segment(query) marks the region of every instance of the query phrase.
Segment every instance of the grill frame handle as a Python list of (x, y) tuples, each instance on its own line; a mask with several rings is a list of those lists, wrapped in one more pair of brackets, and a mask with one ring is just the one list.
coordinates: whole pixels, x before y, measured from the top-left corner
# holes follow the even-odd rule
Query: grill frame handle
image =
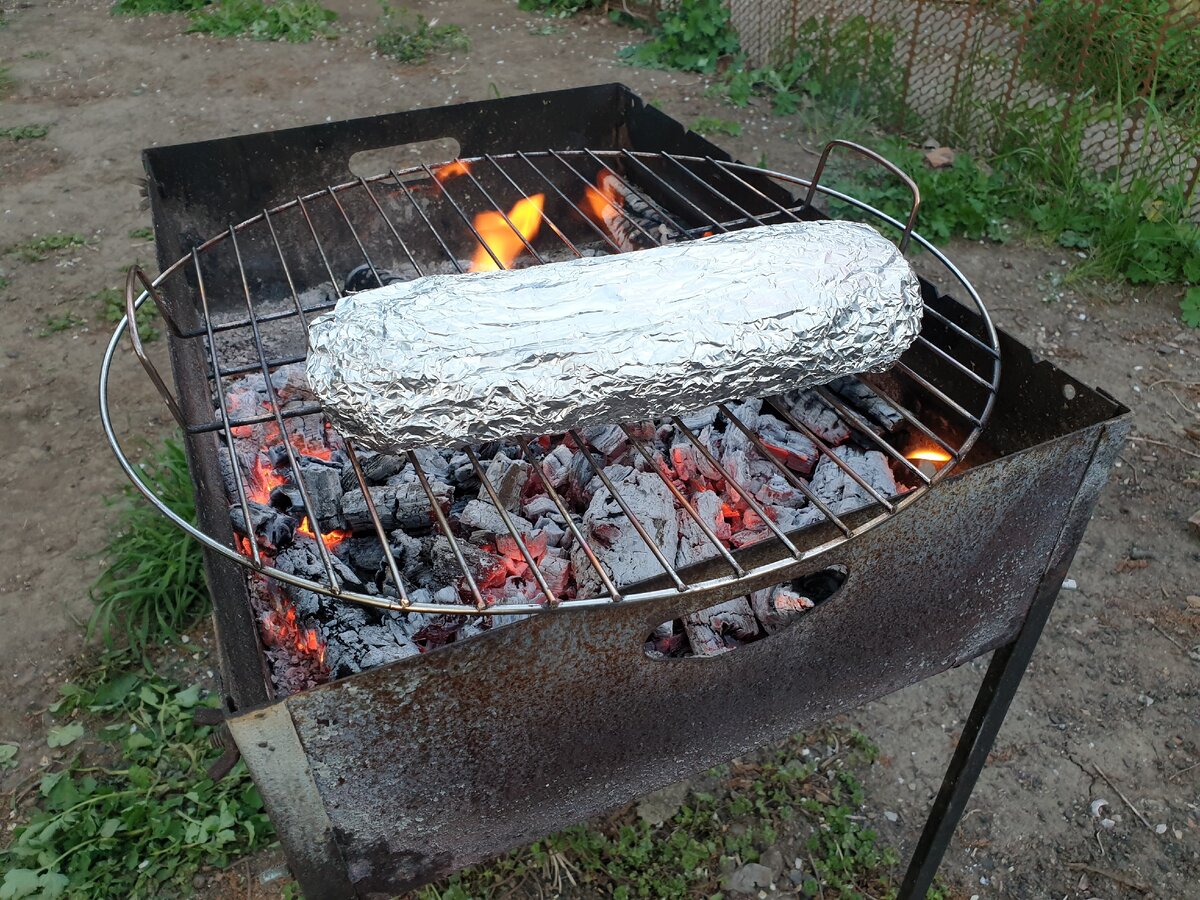
[[(126, 319), (133, 351), (148, 376), (179, 426), (186, 431), (186, 422), (178, 402), (146, 353), (139, 332), (136, 319), (136, 312), (147, 296), (152, 299), (160, 315), (173, 335), (180, 336), (180, 331), (169, 314), (156, 288), (141, 267), (135, 264), (129, 268), (126, 281), (125, 304)], [(139, 297), (138, 281), (144, 289)]]
[(867, 147), (854, 142), (842, 139), (836, 139), (828, 142), (823, 149), (804, 198), (805, 207), (811, 209), (813, 196), (818, 189), (822, 175), (830, 155), (836, 147), (843, 147), (859, 154), (878, 164), (898, 177), (912, 193), (913, 201), (898, 246), (902, 254), (906, 253), (915, 225), (921, 199), (919, 186), (904, 170), (883, 156)]

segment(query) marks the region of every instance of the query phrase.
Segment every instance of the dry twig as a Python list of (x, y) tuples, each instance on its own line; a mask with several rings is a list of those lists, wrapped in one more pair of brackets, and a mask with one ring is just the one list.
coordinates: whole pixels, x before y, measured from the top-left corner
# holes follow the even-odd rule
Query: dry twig
[(1086, 872), (1097, 875), (1141, 893), (1150, 893), (1151, 888), (1138, 882), (1134, 881), (1119, 873), (1096, 867), (1086, 863), (1068, 863), (1067, 868), (1073, 870)]
[(1132, 435), (1127, 439), (1132, 442), (1138, 442), (1145, 443), (1170, 449), (1193, 458), (1200, 459), (1200, 453), (1195, 452), (1163, 441), (1135, 435)]
[(1098, 765), (1093, 764), (1094, 770), (1117, 794), (1126, 805), (1146, 827), (1153, 830), (1153, 827), (1150, 823), (1138, 809), (1124, 794), (1108, 776), (1100, 769)]
[(1161, 635), (1182, 652), (1186, 652), (1186, 648), (1175, 639), (1168, 634), (1154, 622), (1148, 618), (1144, 620)]

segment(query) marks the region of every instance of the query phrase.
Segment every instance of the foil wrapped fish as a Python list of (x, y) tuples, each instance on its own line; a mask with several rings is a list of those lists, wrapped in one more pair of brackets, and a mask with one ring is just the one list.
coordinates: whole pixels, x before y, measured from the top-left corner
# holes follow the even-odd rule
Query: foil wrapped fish
[(489, 273), (431, 276), (349, 295), (311, 324), (307, 376), (327, 415), (343, 433), (380, 452), (461, 445), (598, 424), (627, 423), (695, 411), (721, 401), (779, 393), (828, 382), (836, 377), (889, 367), (919, 334), (922, 308), (918, 279), (896, 247), (871, 227), (857, 223), (824, 221), (758, 227), (650, 250)]

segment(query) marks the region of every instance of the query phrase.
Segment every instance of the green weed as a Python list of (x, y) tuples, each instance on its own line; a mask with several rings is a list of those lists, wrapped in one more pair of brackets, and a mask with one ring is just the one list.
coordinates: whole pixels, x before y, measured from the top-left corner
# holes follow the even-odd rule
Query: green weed
[[(100, 309), (105, 321), (114, 323), (119, 321), (126, 315), (125, 298), (124, 292), (114, 288), (104, 288), (90, 294), (87, 300)], [(157, 309), (151, 301), (146, 301), (137, 309), (136, 320), (139, 336), (144, 343), (155, 341), (161, 336), (155, 324), (158, 320)]]
[(1192, 287), (1187, 290), (1180, 302), (1181, 318), (1189, 327), (1200, 327), (1200, 287)]
[(38, 336), (44, 338), (56, 333), (71, 330), (86, 325), (87, 321), (73, 313), (69, 312), (61, 315), (48, 317), (43, 328), (39, 331)]
[(16, 142), (23, 140), (28, 140), (44, 138), (48, 133), (48, 127), (41, 125), (25, 125), (0, 128), (0, 139), (6, 139)]
[(154, 233), (152, 227), (139, 227), (141, 228), (130, 229), (128, 233), (129, 238), (137, 240), (149, 241), (154, 239)]
[(691, 130), (702, 135), (725, 135), (733, 137), (740, 136), (742, 129), (740, 124), (716, 117), (706, 116), (700, 116), (692, 123)]
[[(100, 634), (110, 646), (126, 642), (135, 653), (175, 637), (206, 613), (209, 601), (202, 570), (202, 556), (199, 543), (182, 537), (177, 527), (146, 502), (131, 484), (118, 500), (119, 508), (117, 526), (105, 551), (107, 566), (90, 591), (96, 606), (88, 627), (89, 635)], [(139, 468), (141, 476), (172, 511), (190, 523), (195, 523), (193, 491), (182, 446), (169, 439)]]
[(6, 290), (10, 287), (11, 283), (10, 279), (5, 276), (0, 275), (0, 291)]
[(319, 37), (328, 38), (336, 37), (337, 32), (333, 25), (338, 15), (315, 0), (278, 0), (269, 4), (261, 0), (221, 0), (193, 14), (188, 31), (212, 34), (219, 37), (245, 37), (260, 41), (284, 41), (296, 43), (309, 42)]
[(216, 696), (203, 697), (197, 684), (186, 688), (155, 675), (127, 671), (98, 686), (67, 684), (52, 710), (66, 722), (48, 732), (48, 745), (79, 748), (63, 767), (42, 774), (33, 805), (13, 831), (10, 845), (0, 853), (4, 871), (0, 897), (146, 897), (190, 893), (189, 880), (201, 866), (226, 866), (231, 860), (269, 845), (274, 832), (262, 808), (262, 801), (242, 762), (220, 782), (212, 782), (205, 770), (221, 752), (211, 745), (211, 728), (196, 726), (193, 716), (198, 707), (218, 707)]
[[(1027, 18), (1028, 34), (1022, 59), (1028, 77), (1069, 93), (1093, 92), (1096, 102), (1117, 103), (1136, 95), (1150, 77), (1149, 89), (1159, 107), (1194, 120), (1200, 109), (1196, 86), (1200, 81), (1200, 46), (1195, 25), (1186, 21), (1186, 14), (1174, 13), (1171, 0), (1046, 0), (1029, 6), (1022, 16)], [(1171, 24), (1163, 24), (1171, 16)]]
[(4, 96), (11, 92), (16, 87), (16, 79), (10, 73), (10, 67), (0, 66), (0, 97)]
[(381, 0), (382, 13), (379, 28), (374, 39), (374, 46), (379, 54), (406, 63), (423, 63), (432, 55), (469, 49), (470, 43), (462, 28), (455, 24), (440, 24), (410, 10), (393, 8), (386, 0)]
[(48, 58), (50, 55), (49, 51), (41, 50), (35, 50), (31, 51), (28, 51), (22, 54), (22, 58), (30, 60), (38, 60)]
[(623, 48), (618, 55), (632, 64), (652, 68), (676, 69), (710, 73), (715, 71), (720, 60), (739, 53), (740, 47), (737, 34), (732, 25), (729, 10), (721, 0), (692, 0), (662, 10), (658, 16), (658, 22), (649, 41)]
[(49, 254), (63, 250), (86, 245), (86, 239), (79, 233), (56, 233), (40, 238), (32, 239), (24, 243), (11, 246), (6, 252), (14, 254), (26, 262), (40, 262), (49, 258)]
[(537, 13), (549, 17), (564, 18), (572, 16), (583, 10), (590, 9), (596, 9), (604, 6), (604, 0), (518, 0), (518, 8), (524, 11)]
[(671, 819), (656, 828), (631, 815), (617, 817), (597, 826), (572, 828), (483, 866), (472, 868), (420, 893), (421, 900), (464, 900), (517, 894), (521, 885), (534, 878), (553, 894), (568, 880), (579, 896), (685, 898), (721, 896), (722, 872), (759, 859), (761, 852), (780, 843), (780, 834), (810, 832), (814, 871), (809, 896), (833, 888), (840, 897), (889, 894), (894, 853), (879, 847), (875, 833), (859, 825), (857, 813), (863, 802), (861, 788), (846, 768), (865, 762), (857, 750), (821, 768), (794, 759), (802, 745), (798, 740), (749, 761), (740, 761), (710, 772), (713, 790), (692, 794)]
[(137, 16), (160, 13), (193, 12), (209, 4), (213, 0), (116, 0), (112, 8), (112, 14), (117, 15)]

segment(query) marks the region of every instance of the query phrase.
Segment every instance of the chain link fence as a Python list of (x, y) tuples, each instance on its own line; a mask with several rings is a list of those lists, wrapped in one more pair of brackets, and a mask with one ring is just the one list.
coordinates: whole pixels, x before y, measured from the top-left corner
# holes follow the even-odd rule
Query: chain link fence
[(993, 153), (1032, 148), (1061, 155), (1072, 165), (1118, 174), (1123, 182), (1146, 177), (1200, 207), (1200, 0), (729, 0), (731, 15), (749, 64), (758, 67), (782, 66), (804, 58), (823, 85), (833, 77), (857, 84), (853, 105), (885, 127), (965, 149)]

